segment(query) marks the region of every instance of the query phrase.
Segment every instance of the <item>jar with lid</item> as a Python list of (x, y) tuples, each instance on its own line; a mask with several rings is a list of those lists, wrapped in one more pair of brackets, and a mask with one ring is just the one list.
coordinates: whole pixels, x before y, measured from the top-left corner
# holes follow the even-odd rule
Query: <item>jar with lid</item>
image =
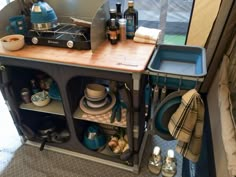
[(119, 19), (119, 25), (120, 37), (120, 41), (125, 41), (126, 39), (126, 19)]

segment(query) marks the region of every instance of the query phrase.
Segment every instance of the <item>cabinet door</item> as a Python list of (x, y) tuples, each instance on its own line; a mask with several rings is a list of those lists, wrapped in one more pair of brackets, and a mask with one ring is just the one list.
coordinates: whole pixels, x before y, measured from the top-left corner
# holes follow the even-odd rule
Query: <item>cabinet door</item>
[(9, 68), (5, 66), (1, 65), (0, 68), (0, 86), (1, 92), (5, 101), (5, 102), (9, 109), (11, 116), (19, 134), (20, 135), (24, 137), (25, 136), (29, 137), (33, 137), (34, 135), (33, 131), (26, 125), (21, 122), (21, 119), (19, 111), (18, 106), (15, 99), (16, 97), (13, 91), (11, 80), (9, 76)]

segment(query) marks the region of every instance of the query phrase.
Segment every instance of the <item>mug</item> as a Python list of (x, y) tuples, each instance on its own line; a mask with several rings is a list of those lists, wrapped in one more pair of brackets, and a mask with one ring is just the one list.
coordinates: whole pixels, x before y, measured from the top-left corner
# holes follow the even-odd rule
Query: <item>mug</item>
[(20, 34), (24, 35), (26, 32), (26, 24), (25, 17), (24, 15), (20, 15), (18, 16), (14, 16), (9, 18), (10, 25), (6, 27), (6, 29), (7, 33), (12, 34), (12, 33), (15, 34)]

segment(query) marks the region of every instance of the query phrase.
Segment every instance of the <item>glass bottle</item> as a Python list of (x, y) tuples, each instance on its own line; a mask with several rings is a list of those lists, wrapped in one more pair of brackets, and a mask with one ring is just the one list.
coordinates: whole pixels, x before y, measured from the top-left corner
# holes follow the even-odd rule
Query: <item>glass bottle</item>
[(116, 3), (117, 19), (121, 19), (122, 17), (121, 7), (121, 3), (119, 2)]
[(109, 37), (111, 44), (116, 44), (118, 40), (118, 37), (117, 30), (118, 32), (117, 27), (115, 21), (115, 20), (113, 17), (111, 20), (111, 24), (109, 28)]
[(128, 1), (128, 9), (124, 12), (124, 16), (127, 20), (127, 29), (126, 27), (127, 37), (129, 39), (133, 39), (133, 38), (135, 34), (135, 32), (138, 27), (138, 12), (135, 8), (134, 10), (134, 2), (132, 1)]
[(39, 92), (40, 90), (35, 80), (33, 79), (29, 82), (31, 82), (31, 87), (33, 95), (34, 94)]
[(107, 38), (110, 39), (109, 29), (111, 25), (111, 19), (115, 19), (115, 23), (118, 28), (117, 31), (119, 29), (119, 25), (117, 17), (117, 13), (116, 9), (110, 9), (109, 11), (110, 15), (110, 19), (107, 21), (106, 28), (107, 34)]
[(156, 146), (155, 146), (152, 153), (151, 157), (149, 158), (148, 167), (149, 171), (154, 174), (157, 175), (161, 172), (162, 164), (162, 159), (160, 153), (160, 147)]
[(165, 177), (174, 177), (177, 171), (176, 158), (174, 156), (174, 151), (172, 150), (168, 150), (167, 154), (167, 158), (166, 156), (164, 163), (162, 167), (162, 176)]

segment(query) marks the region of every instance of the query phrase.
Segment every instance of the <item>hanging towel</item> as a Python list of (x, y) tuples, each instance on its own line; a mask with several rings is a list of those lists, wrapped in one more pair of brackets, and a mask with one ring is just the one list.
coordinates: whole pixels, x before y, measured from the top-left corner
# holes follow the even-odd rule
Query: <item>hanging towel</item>
[(172, 116), (169, 122), (168, 127), (170, 133), (175, 139), (179, 140), (176, 147), (176, 151), (178, 152), (188, 159), (194, 162), (197, 162), (199, 158), (201, 149), (203, 129), (204, 123), (204, 103), (201, 98), (198, 92), (194, 89), (192, 89), (183, 95), (182, 98), (180, 106)]
[(158, 42), (153, 40), (137, 37), (135, 36), (133, 40), (136, 42), (142, 43), (146, 43), (155, 44)]
[(135, 33), (135, 37), (141, 38), (149, 40), (156, 41), (160, 38), (159, 37), (161, 30), (152, 28), (149, 28), (143, 27), (142, 26), (138, 28)]

